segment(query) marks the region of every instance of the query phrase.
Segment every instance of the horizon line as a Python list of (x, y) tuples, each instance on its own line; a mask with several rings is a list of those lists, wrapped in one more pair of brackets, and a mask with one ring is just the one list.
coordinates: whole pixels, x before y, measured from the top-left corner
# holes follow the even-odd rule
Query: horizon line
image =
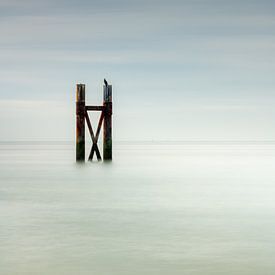
[[(193, 143), (197, 144), (202, 143), (232, 143), (239, 144), (237, 143), (246, 144), (252, 144), (275, 143), (275, 139), (193, 139), (171, 140), (161, 140), (148, 139), (144, 140), (113, 140), (113, 144), (123, 145), (124, 144), (161, 144), (189, 144)], [(21, 145), (19, 144), (26, 145), (63, 145), (71, 145), (75, 144), (75, 140), (33, 140), (0, 140), (0, 145), (16, 144)], [(86, 143), (92, 143), (90, 140)], [(103, 142), (99, 141), (99, 145)]]

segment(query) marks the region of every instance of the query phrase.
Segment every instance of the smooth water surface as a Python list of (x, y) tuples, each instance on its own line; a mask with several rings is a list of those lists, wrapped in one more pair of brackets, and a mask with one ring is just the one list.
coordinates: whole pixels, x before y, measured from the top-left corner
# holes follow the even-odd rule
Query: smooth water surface
[(113, 163), (88, 163), (81, 165), (74, 163), (74, 146), (66, 144), (11, 144), (0, 144), (0, 274), (40, 275), (111, 274), (187, 274), (275, 274), (275, 144), (231, 143), (219, 144), (210, 143), (202, 144), (132, 144), (115, 146)]

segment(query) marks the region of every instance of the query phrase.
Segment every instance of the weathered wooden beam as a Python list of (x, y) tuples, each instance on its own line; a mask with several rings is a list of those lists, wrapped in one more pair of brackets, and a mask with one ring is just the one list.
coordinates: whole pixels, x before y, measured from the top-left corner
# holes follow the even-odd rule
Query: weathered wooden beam
[(94, 144), (94, 142), (95, 138), (92, 127), (89, 117), (88, 113), (87, 112), (86, 110), (85, 112), (85, 116), (87, 124), (91, 137), (91, 138)]
[(106, 160), (112, 160), (112, 85), (104, 85), (103, 95), (103, 99), (104, 113), (104, 118), (103, 137), (103, 159)]
[(91, 161), (93, 160), (93, 156), (95, 152), (96, 154), (98, 162), (99, 161), (101, 161), (101, 157), (98, 147), (96, 143), (93, 143), (90, 154), (88, 160)]
[(76, 91), (76, 161), (85, 161), (85, 85), (83, 84), (77, 84)]
[(86, 110), (89, 111), (100, 111), (104, 110), (104, 106), (86, 106)]
[(101, 160), (101, 156), (99, 151), (98, 146), (97, 144), (100, 132), (102, 125), (102, 124), (104, 117), (104, 113), (102, 110), (98, 125), (96, 133), (96, 135), (94, 135), (94, 134), (91, 123), (89, 117), (88, 113), (89, 112), (85, 111), (85, 116), (88, 127), (91, 137), (93, 143), (90, 154), (88, 160), (92, 161), (94, 153), (96, 153), (96, 155), (99, 162)]
[(95, 137), (96, 143), (98, 140), (99, 136), (102, 125), (104, 118), (104, 114), (105, 116), (104, 111), (102, 111), (100, 117), (96, 133)]

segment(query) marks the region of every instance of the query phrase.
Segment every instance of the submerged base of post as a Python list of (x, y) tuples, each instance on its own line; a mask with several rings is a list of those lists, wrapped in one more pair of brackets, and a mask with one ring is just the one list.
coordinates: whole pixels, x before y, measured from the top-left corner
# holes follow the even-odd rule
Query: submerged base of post
[(103, 145), (103, 159), (106, 160), (112, 160), (112, 139), (107, 139)]

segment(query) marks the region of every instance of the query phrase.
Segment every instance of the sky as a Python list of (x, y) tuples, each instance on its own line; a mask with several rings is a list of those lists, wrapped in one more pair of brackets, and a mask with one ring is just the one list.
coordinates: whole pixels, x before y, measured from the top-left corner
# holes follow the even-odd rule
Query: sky
[[(234, 0), (230, 1), (218, 0), (169, 1), (93, 0), (0, 0), (0, 141), (30, 140), (71, 141), (75, 140), (75, 87), (77, 83), (86, 83), (86, 102), (90, 105), (101, 105), (103, 80), (105, 77), (113, 86), (113, 136), (115, 141), (148, 140), (271, 140), (275, 139), (275, 0), (265, 0)], [(92, 116), (93, 125), (98, 117)]]

